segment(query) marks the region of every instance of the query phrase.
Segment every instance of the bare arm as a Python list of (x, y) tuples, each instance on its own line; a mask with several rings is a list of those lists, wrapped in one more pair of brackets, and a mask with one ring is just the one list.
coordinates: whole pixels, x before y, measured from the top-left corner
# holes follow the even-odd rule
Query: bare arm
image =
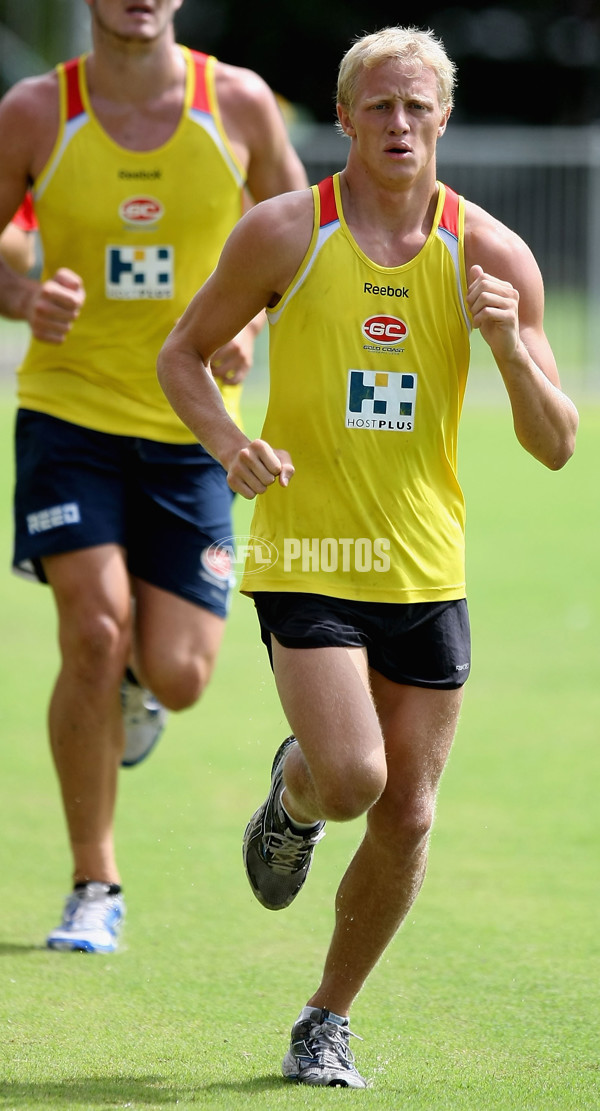
[[(256, 203), (283, 193), (307, 188), (307, 180), (305, 170), (290, 140), (281, 111), (270, 88), (255, 72), (246, 69), (219, 63), (216, 68), (216, 91), (225, 129), (236, 153), (247, 173), (246, 212)], [(215, 353), (211, 362), (211, 368), (215, 376), (231, 384), (237, 384), (245, 378), (252, 365), (255, 338), (266, 322), (262, 311), (236, 336)]]
[(253, 200), (259, 202), (282, 193), (306, 188), (308, 183), (304, 167), (290, 140), (282, 113), (272, 91), (259, 75), (250, 70), (218, 63), (216, 71), (216, 90), (225, 129), (240, 160), (246, 169), (248, 190)]
[(168, 337), (160, 353), (157, 366), (159, 381), (173, 408), (202, 444), (226, 469), (230, 487), (249, 499), (262, 492), (278, 478), (281, 485), (286, 486), (294, 470), (289, 456), (283, 449), (275, 450), (263, 440), (250, 441), (228, 416), (209, 368), (212, 353), (221, 348), (267, 305), (276, 303), (299, 266), (309, 242), (312, 223), (312, 197), (306, 190), (264, 202), (246, 215), (233, 231), (223, 250), (217, 269), (196, 295)]
[(562, 390), (554, 356), (544, 330), (544, 295), (542, 278), (532, 252), (521, 239), (476, 206), (468, 205), (465, 236), (468, 288), (468, 304), (475, 325), (489, 345), (504, 382), (510, 400), (516, 437), (526, 450), (550, 469), (560, 469), (573, 454), (578, 423), (577, 409)]
[(13, 223), (9, 223), (0, 236), (0, 254), (9, 265), (20, 274), (26, 274), (33, 266), (35, 259), (33, 232), (29, 232)]
[[(0, 172), (0, 230), (7, 226), (21, 203), (30, 184), (40, 172), (51, 149), (57, 125), (58, 95), (53, 75), (21, 82), (8, 92), (0, 104), (0, 149), (3, 153)], [(52, 343), (62, 343), (79, 313), (85, 297), (81, 279), (70, 270), (62, 269), (44, 284), (18, 273), (0, 259), (0, 314), (10, 318), (27, 320), (37, 340)]]

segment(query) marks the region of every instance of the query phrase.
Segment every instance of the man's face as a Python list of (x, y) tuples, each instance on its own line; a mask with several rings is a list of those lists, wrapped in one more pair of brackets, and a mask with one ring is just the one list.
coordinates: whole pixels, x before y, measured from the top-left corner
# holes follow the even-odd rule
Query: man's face
[(160, 37), (172, 23), (176, 11), (181, 7), (183, 0), (84, 0), (91, 10), (93, 23), (102, 31), (109, 36), (125, 42), (148, 42)]
[(338, 106), (338, 115), (343, 129), (356, 144), (357, 153), (370, 170), (390, 181), (405, 182), (416, 176), (434, 159), (437, 140), (443, 134), (450, 109), (443, 113), (439, 102), (436, 77), (432, 69), (423, 67), (416, 75), (409, 65), (399, 60), (391, 59), (375, 67), (362, 69), (357, 86), (354, 103), (349, 111)]

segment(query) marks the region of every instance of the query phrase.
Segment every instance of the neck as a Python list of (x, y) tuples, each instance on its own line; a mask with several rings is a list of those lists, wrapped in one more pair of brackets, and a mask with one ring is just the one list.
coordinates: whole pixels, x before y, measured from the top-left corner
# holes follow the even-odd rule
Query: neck
[(372, 175), (363, 163), (349, 158), (345, 169), (340, 176), (343, 204), (347, 222), (366, 223), (380, 227), (393, 229), (396, 234), (429, 233), (438, 193), (435, 163), (431, 163), (422, 174), (412, 180), (380, 180)]
[(175, 42), (173, 24), (168, 24), (154, 39), (142, 40), (120, 36), (95, 20), (93, 24), (93, 49), (87, 61), (87, 75), (91, 93), (117, 101), (133, 102), (156, 98), (179, 82), (184, 71), (184, 65), (181, 53)]
[(396, 182), (377, 182), (361, 167), (349, 163), (340, 176), (341, 195), (345, 220), (350, 232), (365, 254), (377, 264), (390, 267), (403, 265), (417, 255), (427, 240), (432, 228), (438, 196), (438, 190), (434, 175), (421, 178), (402, 187)]

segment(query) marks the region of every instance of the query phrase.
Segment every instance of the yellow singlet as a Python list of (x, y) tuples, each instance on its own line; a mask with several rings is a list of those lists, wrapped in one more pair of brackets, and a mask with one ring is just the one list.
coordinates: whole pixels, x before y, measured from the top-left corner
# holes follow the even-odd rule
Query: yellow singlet
[(296, 470), (288, 488), (274, 484), (256, 501), (242, 591), (300, 591), (356, 600), (406, 603), (456, 599), (465, 597), (464, 536), (464, 501), (457, 477), (457, 434), (470, 357), (470, 318), (465, 304), (464, 201), (441, 183), (431, 234), (415, 258), (400, 267), (386, 268), (373, 263), (358, 246), (345, 223), (337, 175), (313, 188), (315, 211), (313, 234), (307, 255), (280, 303), (269, 311), (271, 390), (262, 436), (275, 448), (289, 450)]
[[(32, 340), (18, 377), (19, 405), (104, 432), (129, 435), (173, 443), (193, 442), (193, 436), (173, 412), (158, 383), (155, 364), (159, 348), (192, 297), (216, 266), (223, 244), (241, 214), (245, 174), (232, 151), (222, 125), (214, 88), (214, 58), (181, 48), (187, 69), (184, 109), (176, 130), (163, 147), (142, 153), (122, 148), (105, 133), (91, 107), (85, 75), (85, 56), (57, 67), (60, 92), (60, 128), (53, 152), (32, 189), (43, 249), (45, 279), (64, 266), (83, 277), (87, 301), (69, 336), (60, 347)], [(224, 386), (223, 395), (235, 420), (239, 387)]]

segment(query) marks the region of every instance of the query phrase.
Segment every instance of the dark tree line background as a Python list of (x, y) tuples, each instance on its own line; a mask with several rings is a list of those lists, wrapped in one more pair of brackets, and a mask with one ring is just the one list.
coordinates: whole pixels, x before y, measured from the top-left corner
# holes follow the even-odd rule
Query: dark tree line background
[(292, 102), (305, 108), (313, 119), (323, 122), (333, 119), (335, 86), (340, 58), (356, 36), (392, 24), (430, 27), (443, 38), (449, 53), (460, 69), (454, 119), (464, 123), (585, 124), (600, 121), (600, 10), (598, 0), (527, 0), (523, 3), (496, 5), (468, 2), (454, 7), (375, 0), (286, 0), (266, 4), (263, 0), (186, 0), (177, 18), (178, 38), (193, 47), (215, 53), (220, 59), (257, 70), (275, 90)]
[[(214, 53), (223, 60), (256, 69), (275, 90), (320, 123), (334, 119), (334, 96), (339, 60), (356, 36), (392, 24), (431, 27), (443, 40), (460, 70), (454, 120), (465, 123), (584, 125), (600, 121), (600, 0), (465, 0), (459, 4), (371, 0), (185, 0), (175, 22), (180, 42)], [(0, 0), (0, 93), (21, 77), (37, 73), (89, 46), (89, 13), (83, 0)]]

